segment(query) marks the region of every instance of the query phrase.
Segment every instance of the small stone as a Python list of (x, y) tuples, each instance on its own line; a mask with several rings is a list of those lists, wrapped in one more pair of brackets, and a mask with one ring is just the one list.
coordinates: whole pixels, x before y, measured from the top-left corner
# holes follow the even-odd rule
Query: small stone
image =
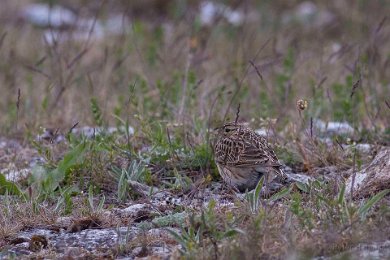
[(63, 217), (58, 217), (55, 223), (57, 225), (61, 227), (61, 228), (65, 228), (70, 226), (72, 222), (72, 218), (70, 217), (66, 217), (67, 216)]
[(46, 27), (61, 27), (73, 25), (77, 20), (76, 15), (71, 11), (63, 7), (59, 6), (50, 6), (46, 4), (34, 3), (35, 4), (30, 4), (26, 6), (22, 14), (23, 18), (29, 22), (36, 25)]
[(352, 126), (345, 122), (327, 122), (327, 123), (321, 120), (315, 120), (314, 123), (314, 127), (320, 134), (324, 136), (343, 135), (349, 136), (353, 134), (354, 132), (354, 128), (353, 130)]
[(7, 172), (6, 170), (8, 170), (8, 174), (5, 174), (5, 178), (9, 181), (16, 182), (18, 182), (25, 179), (30, 175), (31, 171), (31, 170), (26, 168), (24, 169), (19, 169), (21, 170), (13, 169), (4, 169), (1, 171), (6, 172)]
[(367, 165), (364, 165), (361, 170), (355, 173), (351, 173), (346, 183), (346, 195), (350, 194), (352, 183), (354, 184), (353, 188), (353, 192), (354, 198), (365, 197), (372, 195), (382, 190), (390, 188), (390, 148), (386, 147), (379, 151), (372, 162)]
[(46, 237), (42, 235), (33, 235), (30, 240), (29, 243), (29, 250), (33, 251), (34, 252), (38, 252), (48, 247), (48, 241)]
[(153, 218), (156, 214), (158, 214), (156, 210), (153, 209), (151, 205), (147, 204), (134, 204), (124, 209), (120, 209), (116, 210), (116, 213), (120, 215), (120, 217), (125, 218), (130, 218), (135, 222), (137, 223), (149, 220)]
[(369, 144), (357, 144), (355, 145), (348, 145), (344, 146), (344, 149), (347, 149), (353, 151), (353, 149), (357, 149), (355, 150), (361, 153), (370, 153), (371, 149), (371, 145)]
[(259, 135), (265, 137), (269, 136), (268, 135), (267, 129), (263, 128), (259, 128), (261, 129), (256, 129), (255, 132)]
[(286, 173), (287, 177), (287, 181), (292, 182), (299, 182), (305, 184), (309, 184), (310, 181), (315, 180), (311, 177), (306, 175), (300, 174), (290, 174)]

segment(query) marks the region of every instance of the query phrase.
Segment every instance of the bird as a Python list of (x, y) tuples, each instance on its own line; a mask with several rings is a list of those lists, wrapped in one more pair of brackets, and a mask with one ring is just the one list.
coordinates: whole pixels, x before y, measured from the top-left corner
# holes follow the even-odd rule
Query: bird
[(265, 138), (261, 136), (251, 129), (241, 123), (233, 122), (229, 122), (220, 127), (216, 128), (216, 139), (214, 145), (214, 155), (216, 164), (219, 172), (224, 181), (229, 185), (241, 192), (253, 190), (263, 176), (266, 185), (272, 182), (278, 186), (286, 177), (282, 169), (282, 165), (279, 161), (273, 150)]

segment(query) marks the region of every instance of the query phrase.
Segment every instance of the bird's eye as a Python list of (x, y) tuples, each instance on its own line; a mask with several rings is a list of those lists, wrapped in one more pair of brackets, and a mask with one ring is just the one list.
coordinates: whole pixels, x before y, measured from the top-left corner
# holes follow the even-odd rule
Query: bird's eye
[(225, 132), (227, 133), (231, 131), (231, 129), (225, 128)]

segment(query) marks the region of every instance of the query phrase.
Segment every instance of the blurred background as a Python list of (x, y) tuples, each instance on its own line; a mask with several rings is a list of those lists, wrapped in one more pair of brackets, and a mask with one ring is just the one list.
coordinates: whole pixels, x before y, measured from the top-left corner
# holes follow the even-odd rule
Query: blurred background
[[(390, 1), (385, 0), (275, 1), (268, 0), (222, 1), (173, 0), (115, 1), (56, 0), (48, 1), (16, 0), (2, 0), (0, 11), (0, 132), (10, 134), (41, 127), (69, 128), (78, 121), (82, 125), (95, 125), (91, 104), (98, 104), (107, 125), (116, 125), (125, 120), (135, 127), (141, 122), (157, 120), (187, 125), (196, 130), (209, 123), (213, 126), (227, 120), (234, 120), (238, 104), (240, 104), (240, 119), (257, 126), (271, 122), (276, 129), (282, 130), (291, 123), (302, 122), (306, 125), (311, 120), (347, 122), (355, 128), (381, 132), (388, 131), (390, 119)], [(297, 100), (308, 101), (303, 110), (297, 108)]]

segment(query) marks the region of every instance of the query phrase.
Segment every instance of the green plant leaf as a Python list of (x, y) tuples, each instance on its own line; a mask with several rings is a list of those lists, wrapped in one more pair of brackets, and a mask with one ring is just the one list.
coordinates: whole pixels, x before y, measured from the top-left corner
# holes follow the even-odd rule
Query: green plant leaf
[(103, 124), (103, 115), (97, 100), (94, 96), (90, 101), (91, 109), (93, 116), (93, 118), (97, 126), (102, 126)]
[(295, 183), (299, 190), (304, 191), (302, 192), (308, 193), (308, 185), (300, 182), (295, 182)]
[(373, 205), (377, 203), (378, 202), (390, 192), (390, 189), (387, 189), (380, 192), (375, 195), (360, 207), (358, 211), (358, 215), (359, 215), (361, 219), (364, 219), (369, 210), (373, 207)]
[(245, 232), (243, 230), (235, 228), (236, 229), (232, 229), (225, 232), (222, 237), (224, 238), (228, 238), (236, 235), (237, 234), (245, 234)]
[(292, 187), (288, 188), (285, 188), (280, 191), (277, 193), (271, 196), (270, 201), (275, 201), (280, 199), (286, 196), (291, 193)]
[(65, 155), (63, 159), (59, 162), (57, 167), (51, 174), (56, 184), (60, 182), (64, 179), (67, 172), (81, 161), (82, 161), (84, 153), (87, 147), (86, 143), (82, 142), (75, 147)]
[(2, 195), (6, 194), (15, 195), (19, 195), (23, 194), (21, 192), (15, 183), (12, 182), (7, 180), (4, 175), (0, 173), (0, 194)]
[(262, 176), (260, 180), (256, 186), (254, 196), (255, 200), (257, 201), (260, 195), (260, 193), (262, 189), (264, 182), (264, 176)]
[(346, 185), (344, 184), (343, 183), (338, 197), (338, 204), (342, 204), (344, 200), (344, 196), (346, 188)]

